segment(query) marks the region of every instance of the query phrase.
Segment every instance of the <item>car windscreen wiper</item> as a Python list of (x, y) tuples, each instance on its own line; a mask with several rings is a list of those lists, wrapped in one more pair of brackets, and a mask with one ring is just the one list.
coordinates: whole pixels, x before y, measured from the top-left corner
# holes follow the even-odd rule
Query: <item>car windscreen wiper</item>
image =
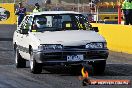
[(40, 29), (40, 32), (51, 31), (60, 31), (61, 28), (53, 28), (50, 27), (46, 28)]

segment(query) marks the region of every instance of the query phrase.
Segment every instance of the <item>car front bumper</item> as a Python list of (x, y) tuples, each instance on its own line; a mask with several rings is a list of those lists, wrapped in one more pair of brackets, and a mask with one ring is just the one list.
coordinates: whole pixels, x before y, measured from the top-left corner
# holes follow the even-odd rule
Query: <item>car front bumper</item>
[[(57, 51), (48, 51), (34, 52), (34, 56), (35, 60), (39, 63), (43, 63), (45, 65), (66, 65), (77, 64), (88, 63), (96, 61), (106, 60), (108, 57), (108, 53), (109, 55), (108, 49), (103, 49), (105, 50), (73, 50)], [(83, 55), (84, 59), (80, 61), (67, 61), (67, 56), (69, 55)]]

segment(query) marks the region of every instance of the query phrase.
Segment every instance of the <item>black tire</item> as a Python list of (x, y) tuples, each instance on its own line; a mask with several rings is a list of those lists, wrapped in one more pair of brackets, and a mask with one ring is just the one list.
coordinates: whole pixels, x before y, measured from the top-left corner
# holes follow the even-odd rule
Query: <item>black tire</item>
[(96, 75), (100, 75), (104, 73), (106, 65), (106, 61), (95, 61), (92, 66), (93, 66), (93, 73)]
[(16, 50), (15, 53), (15, 60), (16, 68), (25, 68), (26, 66), (26, 60), (22, 58), (19, 52), (19, 50)]
[(17, 44), (16, 46), (16, 42), (13, 47), (15, 52), (16, 52)]
[(37, 63), (33, 56), (33, 53), (31, 51), (30, 58), (30, 69), (33, 74), (40, 74), (42, 71), (42, 65), (39, 63)]

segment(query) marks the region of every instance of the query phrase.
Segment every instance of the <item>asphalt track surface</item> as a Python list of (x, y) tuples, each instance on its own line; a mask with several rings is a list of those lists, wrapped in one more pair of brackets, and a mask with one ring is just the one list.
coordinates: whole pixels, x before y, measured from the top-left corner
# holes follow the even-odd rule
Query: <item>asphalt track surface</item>
[[(0, 88), (132, 88), (132, 86), (130, 85), (94, 85), (82, 86), (82, 81), (81, 81), (77, 78), (82, 74), (72, 74), (72, 71), (65, 67), (61, 67), (57, 66), (53, 67), (45, 67), (43, 70), (42, 74), (34, 74), (30, 73), (29, 64), (27, 61), (27, 68), (25, 68), (19, 69), (15, 68), (14, 60), (15, 60), (14, 54), (12, 46), (12, 39), (14, 30), (16, 30), (16, 26), (14, 25), (0, 25)], [(119, 53), (110, 51), (110, 54), (108, 59), (106, 68), (105, 73), (100, 76), (97, 76), (92, 73), (91, 68), (91, 67), (88, 68), (90, 76), (89, 78), (92, 79), (127, 79), (132, 81), (132, 55), (123, 53)]]

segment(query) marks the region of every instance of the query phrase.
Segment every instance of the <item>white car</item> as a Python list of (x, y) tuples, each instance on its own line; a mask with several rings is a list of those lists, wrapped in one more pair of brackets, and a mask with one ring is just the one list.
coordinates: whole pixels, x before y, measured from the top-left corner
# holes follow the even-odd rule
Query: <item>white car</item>
[(105, 39), (100, 35), (96, 32), (98, 29), (91, 26), (84, 16), (81, 14), (77, 12), (67, 11), (44, 11), (46, 12), (33, 13), (29, 15), (25, 16), (24, 20), (22, 22), (15, 32), (14, 31), (13, 43), (16, 56), (15, 60), (16, 66), (17, 68), (21, 68), (26, 67), (26, 61), (29, 60), (30, 62), (30, 68), (32, 73), (41, 73), (42, 71), (42, 66), (46, 65), (50, 66), (59, 65), (74, 66), (87, 65), (89, 64), (93, 66), (93, 71), (96, 73), (100, 73), (104, 72), (106, 64), (106, 60), (108, 56), (108, 51)]

